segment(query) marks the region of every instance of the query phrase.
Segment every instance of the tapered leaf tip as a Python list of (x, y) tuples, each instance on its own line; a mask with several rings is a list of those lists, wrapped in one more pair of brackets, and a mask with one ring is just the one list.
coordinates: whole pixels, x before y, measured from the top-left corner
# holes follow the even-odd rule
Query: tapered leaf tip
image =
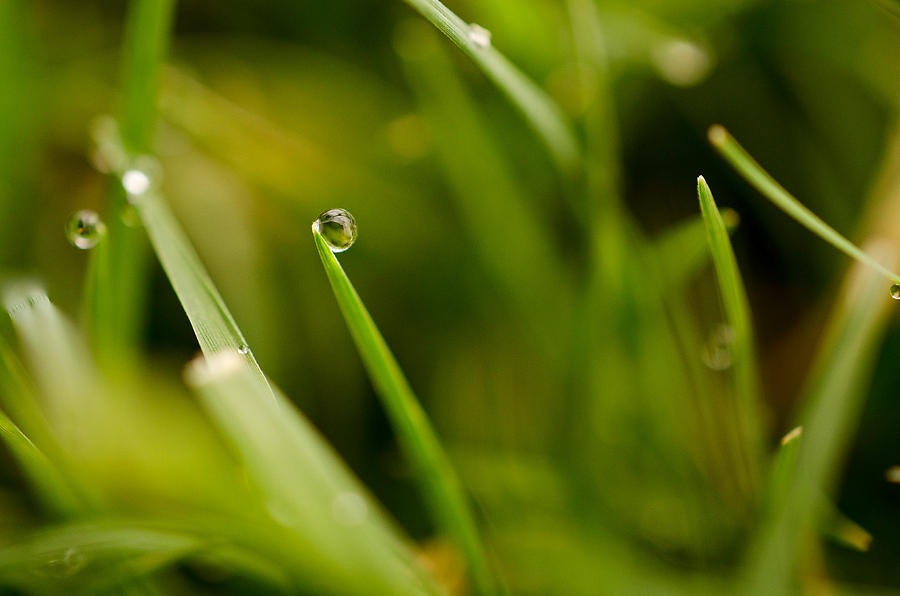
[(728, 136), (727, 130), (721, 124), (714, 124), (708, 128), (707, 135), (708, 139), (711, 144), (717, 147), (724, 145), (726, 143)]

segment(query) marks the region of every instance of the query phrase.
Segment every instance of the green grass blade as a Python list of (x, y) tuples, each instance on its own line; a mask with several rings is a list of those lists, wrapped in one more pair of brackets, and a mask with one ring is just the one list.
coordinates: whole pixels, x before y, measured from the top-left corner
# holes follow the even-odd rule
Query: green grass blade
[[(803, 430), (802, 438), (788, 443), (775, 460), (768, 489), (766, 515), (748, 557), (744, 580), (748, 593), (787, 594), (796, 591), (795, 581), (809, 539), (828, 511), (821, 493), (829, 494), (838, 473), (866, 395), (865, 389), (872, 372), (891, 303), (884, 295), (879, 276), (858, 265), (848, 275), (824, 341), (808, 382), (799, 423)], [(875, 253), (887, 258), (891, 251), (885, 246)]]
[(698, 195), (701, 212), (705, 223), (708, 241), (719, 285), (720, 292), (727, 322), (734, 332), (732, 352), (737, 408), (742, 433), (746, 442), (747, 470), (751, 490), (756, 491), (762, 450), (762, 435), (756, 354), (749, 304), (725, 223), (716, 205), (710, 190), (704, 178), (700, 176), (698, 180)]
[(470, 38), (471, 27), (438, 0), (406, 0), (406, 2), (421, 14), (469, 56), (476, 64), (497, 86), (519, 110), (541, 138), (559, 167), (568, 174), (577, 170), (579, 161), (578, 144), (569, 124), (560, 109), (546, 93), (520, 71), (492, 46), (483, 47)]
[[(133, 350), (139, 336), (143, 315), (149, 257), (143, 232), (127, 225), (124, 216), (129, 203), (118, 179), (120, 171), (109, 182), (107, 236), (94, 251), (94, 273), (91, 280), (89, 313), (92, 339), (102, 360), (120, 360)], [(122, 79), (122, 94), (118, 125), (122, 149), (129, 158), (149, 152), (156, 118), (156, 99), (162, 61), (165, 54), (175, 4), (174, 0), (133, 0), (130, 5), (121, 65)]]
[(154, 249), (192, 325), (200, 347), (204, 354), (210, 355), (228, 348), (240, 352), (256, 372), (257, 376), (265, 382), (265, 378), (234, 319), (201, 262), (193, 247), (161, 195), (153, 190), (135, 200), (135, 205), (149, 236)]
[(468, 565), (475, 591), (482, 595), (495, 593), (496, 589), (486, 561), (474, 519), (467, 504), (467, 497), (452, 466), (426, 416), (394, 357), (339, 262), (319, 233), (313, 230), (313, 236), (326, 273), (346, 322), (362, 359), (407, 457), (412, 464), (425, 498), (440, 530), (453, 538), (461, 549)]
[(305, 418), (280, 394), (272, 392), (261, 384), (252, 366), (232, 350), (193, 363), (187, 372), (188, 381), (197, 390), (205, 407), (244, 462), (251, 477), (260, 490), (273, 519), (286, 528), (288, 532), (282, 542), (285, 550), (295, 554), (293, 567), (299, 574), (297, 579), (329, 592), (388, 594), (433, 593), (434, 589), (412, 561), (412, 555), (382, 515), (377, 505)]
[[(667, 285), (671, 288), (681, 288), (709, 262), (710, 254), (705, 221), (701, 215), (680, 222), (664, 232), (652, 244), (652, 252), (661, 271), (667, 278)], [(720, 213), (729, 235), (735, 230), (739, 223), (739, 216), (733, 209), (723, 209)]]
[(819, 237), (857, 261), (865, 263), (895, 283), (900, 283), (900, 276), (884, 266), (864, 252), (803, 205), (764, 170), (728, 132), (722, 125), (714, 125), (709, 129), (708, 136), (711, 144), (748, 182), (779, 208)]

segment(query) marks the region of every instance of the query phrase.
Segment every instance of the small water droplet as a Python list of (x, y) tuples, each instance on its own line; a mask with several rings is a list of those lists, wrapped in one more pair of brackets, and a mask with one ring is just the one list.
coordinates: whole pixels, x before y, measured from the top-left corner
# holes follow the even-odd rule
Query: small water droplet
[(364, 522), (368, 514), (368, 507), (363, 497), (357, 493), (352, 491), (346, 491), (337, 495), (332, 502), (332, 514), (336, 522), (349, 526), (357, 526)]
[(469, 31), (468, 36), (470, 41), (476, 46), (480, 48), (485, 48), (490, 47), (492, 34), (489, 30), (475, 23), (471, 23), (469, 26)]
[(322, 213), (312, 224), (313, 231), (319, 233), (329, 246), (333, 253), (337, 253), (345, 251), (353, 245), (357, 236), (357, 226), (354, 218), (349, 212), (343, 209), (332, 209)]
[(103, 238), (107, 228), (97, 213), (91, 210), (79, 210), (71, 216), (66, 225), (66, 234), (67, 238), (72, 245), (80, 249), (85, 250), (93, 248)]
[(49, 560), (35, 570), (39, 576), (63, 578), (70, 576), (78, 572), (85, 565), (85, 558), (83, 554), (73, 547), (68, 549), (59, 556)]
[(893, 284), (890, 289), (890, 293), (891, 297), (895, 300), (900, 300), (900, 284)]
[(124, 172), (122, 176), (122, 184), (129, 195), (139, 196), (144, 194), (150, 187), (150, 178), (146, 173), (135, 169), (129, 169)]
[(240, 346), (237, 350), (239, 354), (245, 355), (249, 353), (249, 348), (250, 347), (245, 344)]
[(732, 347), (735, 337), (734, 331), (728, 324), (721, 324), (711, 333), (709, 338), (701, 353), (701, 358), (704, 364), (709, 368), (713, 370), (719, 371), (728, 369), (732, 363)]

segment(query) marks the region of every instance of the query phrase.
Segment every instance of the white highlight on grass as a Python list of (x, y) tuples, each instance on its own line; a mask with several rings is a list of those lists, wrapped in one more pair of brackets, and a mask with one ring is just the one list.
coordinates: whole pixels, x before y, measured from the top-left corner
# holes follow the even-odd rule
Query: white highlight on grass
[(204, 385), (226, 377), (238, 371), (244, 364), (244, 360), (237, 350), (224, 350), (208, 356), (198, 356), (188, 363), (185, 369), (185, 377), (189, 384), (196, 386)]
[(469, 26), (469, 32), (468, 36), (470, 41), (476, 46), (480, 48), (485, 48), (490, 47), (492, 35), (489, 30), (475, 23), (471, 23)]
[(803, 426), (797, 426), (784, 435), (781, 440), (781, 445), (783, 446), (795, 440), (801, 436), (803, 431)]
[(332, 515), (337, 522), (347, 526), (357, 526), (363, 523), (368, 515), (368, 507), (363, 497), (356, 492), (350, 491), (345, 491), (340, 493), (333, 499), (331, 509)]
[(144, 194), (150, 187), (151, 182), (149, 176), (143, 171), (135, 169), (129, 169), (122, 174), (122, 184), (124, 188), (129, 194), (138, 196)]

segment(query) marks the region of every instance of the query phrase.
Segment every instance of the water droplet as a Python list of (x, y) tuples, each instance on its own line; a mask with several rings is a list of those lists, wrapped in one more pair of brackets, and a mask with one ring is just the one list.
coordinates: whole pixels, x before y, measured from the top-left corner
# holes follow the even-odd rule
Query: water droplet
[(245, 355), (249, 353), (249, 348), (250, 347), (245, 344), (238, 347), (237, 352), (240, 354)]
[(704, 364), (709, 368), (713, 370), (719, 371), (728, 369), (732, 363), (732, 347), (735, 337), (734, 331), (728, 324), (721, 324), (711, 333), (709, 338), (701, 353), (701, 358)]
[(97, 213), (91, 210), (79, 210), (71, 216), (66, 225), (66, 236), (70, 243), (77, 248), (85, 250), (93, 248), (103, 238), (107, 228)]
[(46, 561), (45, 563), (35, 570), (38, 575), (42, 575), (46, 577), (56, 577), (58, 578), (71, 576), (80, 570), (85, 565), (85, 558), (83, 554), (73, 547), (68, 549), (59, 556)]
[(893, 284), (890, 289), (890, 293), (891, 297), (895, 300), (900, 300), (900, 284)]
[(355, 242), (357, 235), (357, 225), (352, 215), (344, 209), (332, 209), (322, 213), (312, 224), (313, 231), (320, 234), (334, 253), (346, 251)]
[(468, 35), (469, 39), (476, 47), (483, 48), (490, 47), (492, 34), (489, 30), (475, 23), (471, 23), (469, 26), (469, 31)]
[(121, 179), (123, 187), (128, 194), (129, 200), (133, 200), (145, 194), (152, 188), (157, 185), (161, 176), (161, 167), (157, 159), (149, 155), (142, 155), (133, 159), (123, 173)]
[(655, 67), (664, 80), (676, 86), (686, 87), (698, 84), (705, 78), (711, 67), (711, 59), (707, 51), (699, 44), (693, 41), (679, 38), (666, 40), (655, 47), (651, 56)]
[(357, 493), (352, 491), (346, 491), (337, 495), (332, 502), (332, 514), (336, 522), (349, 526), (357, 526), (364, 522), (368, 514), (368, 507), (363, 497)]

